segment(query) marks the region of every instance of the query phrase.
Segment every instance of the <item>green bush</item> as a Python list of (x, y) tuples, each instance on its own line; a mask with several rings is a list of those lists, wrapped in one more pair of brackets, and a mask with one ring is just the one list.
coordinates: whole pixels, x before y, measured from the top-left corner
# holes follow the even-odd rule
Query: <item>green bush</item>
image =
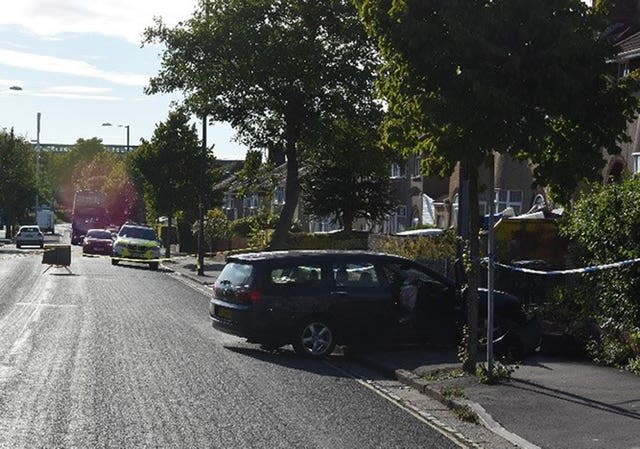
[(436, 236), (401, 237), (393, 236), (385, 236), (378, 244), (378, 249), (383, 252), (395, 254), (414, 260), (438, 260), (447, 259), (451, 260), (455, 259), (458, 239), (453, 230), (447, 230), (441, 234)]
[(368, 233), (355, 231), (349, 234), (341, 232), (326, 234), (299, 233), (289, 234), (287, 244), (290, 249), (308, 250), (313, 249), (326, 249), (349, 250), (366, 250), (368, 247)]
[[(634, 336), (639, 332), (640, 320), (640, 265), (631, 265), (623, 268), (615, 268), (582, 275), (581, 286), (565, 293), (556, 306), (564, 305), (568, 324), (579, 330), (591, 319), (595, 325), (595, 333), (586, 348), (596, 362), (624, 367), (640, 356), (640, 349)], [(560, 233), (570, 240), (570, 252), (578, 266), (599, 265), (631, 259), (640, 258), (640, 178), (630, 178), (618, 184), (596, 187), (593, 192), (583, 196), (560, 223)]]
[(232, 234), (241, 237), (248, 238), (251, 232), (258, 230), (271, 229), (275, 228), (276, 223), (278, 219), (278, 216), (265, 211), (262, 211), (255, 215), (245, 217), (235, 220), (230, 223), (230, 230)]

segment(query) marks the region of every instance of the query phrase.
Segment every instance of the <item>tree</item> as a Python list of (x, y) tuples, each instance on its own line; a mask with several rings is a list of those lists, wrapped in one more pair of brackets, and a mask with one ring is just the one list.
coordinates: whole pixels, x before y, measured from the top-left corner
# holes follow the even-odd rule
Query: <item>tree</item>
[[(231, 233), (229, 220), (223, 210), (219, 209), (209, 209), (205, 215), (204, 220), (204, 237), (211, 245), (211, 250), (214, 251), (214, 242), (220, 240), (228, 239)], [(192, 229), (193, 234), (197, 234), (199, 231), (199, 223), (197, 222), (193, 224)]]
[(361, 120), (357, 123), (343, 119), (335, 122), (331, 139), (322, 143), (305, 165), (306, 170), (302, 187), (305, 211), (316, 216), (333, 216), (343, 227), (345, 233), (351, 232), (354, 220), (358, 218), (364, 218), (373, 222), (382, 221), (394, 207), (391, 201), (391, 186), (387, 170), (388, 162), (384, 153), (378, 146), (379, 135), (373, 123)]
[(7, 238), (13, 238), (12, 228), (21, 220), (26, 218), (27, 211), (34, 206), (36, 190), (35, 173), (35, 166), (36, 154), (31, 145), (24, 138), (16, 137), (12, 129), (8, 133), (4, 130), (0, 130), (0, 211), (7, 230)]
[(369, 101), (377, 57), (372, 41), (368, 39), (351, 1), (345, 0), (312, 2), (303, 0), (200, 0), (198, 9), (189, 20), (170, 30), (159, 20), (145, 32), (144, 43), (163, 43), (166, 48), (162, 56), (162, 68), (146, 90), (149, 94), (179, 90), (185, 93), (185, 104), (198, 115), (210, 114), (217, 120), (229, 122), (237, 131), (242, 141), (255, 148), (284, 148), (287, 162), (285, 201), (274, 235), (272, 247), (283, 246), (299, 199), (299, 158), (305, 144), (313, 143), (322, 132), (325, 119), (342, 110), (354, 111), (362, 101)]
[[(157, 125), (150, 141), (144, 141), (137, 150), (129, 154), (128, 165), (135, 180), (141, 185), (148, 211), (154, 216), (166, 215), (169, 219), (168, 226), (172, 227), (172, 220), (177, 211), (182, 211), (188, 227), (197, 215), (197, 208), (194, 208), (194, 199), (199, 197), (199, 181), (198, 177), (201, 161), (201, 150), (195, 125), (189, 125), (189, 118), (185, 111), (177, 110), (169, 113), (167, 120)], [(205, 191), (212, 192), (215, 179), (213, 170), (207, 169), (205, 177)], [(213, 159), (210, 153), (207, 154), (206, 167), (212, 167)], [(166, 255), (170, 256), (170, 240), (166, 240)], [(210, 193), (209, 200), (213, 199)]]
[(389, 105), (384, 132), (386, 141), (408, 152), (421, 151), (425, 173), (448, 176), (458, 161), (467, 169), (470, 183), (469, 201), (471, 218), (469, 247), (472, 270), (469, 278), (469, 337), (465, 369), (475, 370), (477, 311), (476, 278), (478, 254), (478, 168), (494, 152), (505, 153), (534, 164), (534, 176), (538, 184), (548, 186), (559, 201), (568, 201), (578, 181), (599, 176), (603, 164), (602, 149), (618, 152), (617, 142), (626, 140), (625, 126), (636, 114), (638, 102), (631, 94), (639, 87), (635, 77), (616, 80), (609, 76), (611, 69), (607, 62), (615, 57), (615, 49), (611, 42), (596, 38), (606, 25), (603, 17), (579, 0), (492, 0), (355, 0), (369, 33), (377, 39), (384, 61), (379, 86)]
[(87, 174), (81, 174), (82, 170), (94, 160), (98, 155), (108, 153), (100, 138), (95, 137), (90, 139), (78, 139), (70, 151), (60, 154), (50, 154), (41, 159), (43, 163), (41, 173), (45, 173), (45, 182), (55, 193), (59, 201), (69, 210), (71, 210), (75, 191), (91, 182), (87, 178)]

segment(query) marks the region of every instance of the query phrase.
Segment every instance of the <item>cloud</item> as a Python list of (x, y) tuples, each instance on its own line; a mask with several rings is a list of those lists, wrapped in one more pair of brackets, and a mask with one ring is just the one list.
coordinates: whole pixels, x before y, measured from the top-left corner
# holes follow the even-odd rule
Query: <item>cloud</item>
[(81, 34), (89, 33), (122, 38), (139, 45), (143, 29), (153, 24), (153, 17), (160, 16), (170, 26), (190, 17), (196, 5), (196, 0), (103, 0), (98, 2), (82, 0), (21, 0), (11, 2), (3, 7), (0, 17), (0, 25), (13, 25), (21, 27), (39, 36), (54, 37), (67, 33)]
[(131, 86), (143, 86), (147, 84), (149, 76), (145, 75), (104, 71), (86, 62), (78, 60), (60, 58), (10, 50), (0, 48), (0, 65), (4, 65), (19, 68), (91, 78), (102, 79), (117, 84)]

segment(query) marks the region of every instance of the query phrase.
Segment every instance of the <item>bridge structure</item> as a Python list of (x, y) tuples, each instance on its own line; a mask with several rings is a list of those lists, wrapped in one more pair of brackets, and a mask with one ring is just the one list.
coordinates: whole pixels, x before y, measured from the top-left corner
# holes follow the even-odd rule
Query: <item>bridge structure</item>
[[(40, 143), (39, 146), (40, 151), (44, 151), (60, 153), (67, 152), (71, 150), (75, 145), (67, 144), (45, 143)], [(108, 150), (117, 153), (127, 153), (136, 150), (140, 145), (114, 145), (102, 144)]]

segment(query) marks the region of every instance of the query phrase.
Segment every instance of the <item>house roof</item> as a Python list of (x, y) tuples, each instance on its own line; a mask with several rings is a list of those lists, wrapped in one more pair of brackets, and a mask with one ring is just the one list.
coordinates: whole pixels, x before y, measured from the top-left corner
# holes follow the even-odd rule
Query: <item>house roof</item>
[(640, 52), (640, 31), (639, 31), (631, 35), (618, 42), (619, 50), (618, 58), (625, 59), (632, 57), (637, 57)]

